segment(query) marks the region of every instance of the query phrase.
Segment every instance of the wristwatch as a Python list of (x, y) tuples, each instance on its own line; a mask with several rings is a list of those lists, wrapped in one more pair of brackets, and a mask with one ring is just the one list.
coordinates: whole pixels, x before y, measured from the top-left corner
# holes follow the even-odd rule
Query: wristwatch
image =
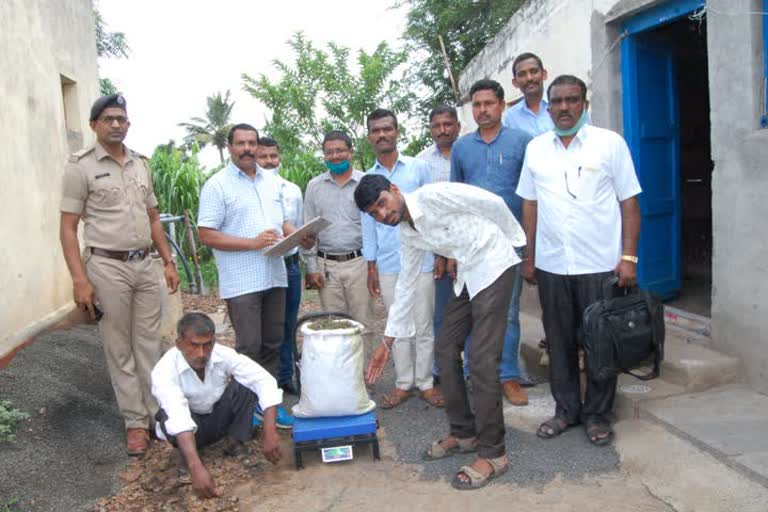
[(638, 263), (638, 258), (637, 256), (627, 255), (622, 255), (621, 258), (622, 261), (627, 261), (636, 264)]

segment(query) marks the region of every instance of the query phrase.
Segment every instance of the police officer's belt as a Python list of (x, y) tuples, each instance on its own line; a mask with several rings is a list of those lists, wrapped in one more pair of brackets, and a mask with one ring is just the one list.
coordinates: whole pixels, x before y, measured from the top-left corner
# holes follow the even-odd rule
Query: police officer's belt
[(317, 251), (317, 255), (321, 258), (342, 262), (354, 259), (363, 255), (360, 249), (352, 252), (344, 254), (331, 254), (325, 253), (321, 251)]
[(140, 249), (125, 251), (115, 251), (92, 247), (91, 250), (92, 254), (112, 259), (115, 259), (123, 261), (140, 261), (146, 258), (150, 252), (150, 248), (148, 247)]

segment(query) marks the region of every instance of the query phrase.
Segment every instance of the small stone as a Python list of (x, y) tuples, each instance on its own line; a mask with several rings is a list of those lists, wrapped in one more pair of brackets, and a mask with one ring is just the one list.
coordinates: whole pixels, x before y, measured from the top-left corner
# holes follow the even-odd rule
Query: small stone
[(128, 470), (126, 470), (118, 476), (123, 480), (128, 483), (134, 482), (139, 479), (143, 471), (139, 468), (133, 468)]

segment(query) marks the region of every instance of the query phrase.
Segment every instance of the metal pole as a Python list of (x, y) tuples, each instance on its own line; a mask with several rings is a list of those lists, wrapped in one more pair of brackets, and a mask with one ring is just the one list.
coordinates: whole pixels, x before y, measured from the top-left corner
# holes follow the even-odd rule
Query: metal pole
[(191, 254), (195, 272), (194, 275), (197, 291), (202, 295), (206, 294), (200, 266), (194, 234), (190, 217), (189, 210), (184, 210), (184, 224), (188, 241), (192, 254)]

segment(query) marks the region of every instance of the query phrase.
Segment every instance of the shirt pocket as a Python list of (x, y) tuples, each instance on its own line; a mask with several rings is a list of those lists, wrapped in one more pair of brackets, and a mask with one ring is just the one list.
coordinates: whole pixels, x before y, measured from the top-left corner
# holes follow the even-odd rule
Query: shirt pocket
[(607, 169), (607, 163), (599, 159), (586, 159), (579, 169), (579, 174), (578, 181), (579, 185), (578, 198), (583, 201), (594, 201), (598, 199), (604, 187), (606, 181), (610, 179)]
[(125, 192), (120, 182), (112, 178), (100, 178), (93, 181), (91, 185), (91, 190), (87, 200), (93, 204), (101, 208), (111, 208), (120, 204), (125, 199)]

